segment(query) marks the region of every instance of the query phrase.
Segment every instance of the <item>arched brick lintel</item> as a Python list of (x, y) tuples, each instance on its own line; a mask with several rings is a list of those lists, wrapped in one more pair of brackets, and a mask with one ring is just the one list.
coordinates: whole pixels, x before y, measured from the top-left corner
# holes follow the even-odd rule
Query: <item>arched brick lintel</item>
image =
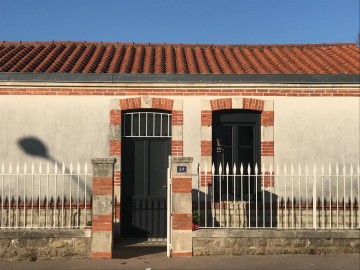
[(158, 98), (146, 96), (145, 97), (141, 97), (122, 99), (120, 101), (120, 110), (141, 109), (148, 108), (157, 109), (161, 109), (165, 110), (172, 111), (173, 109), (174, 100), (165, 98)]
[(224, 98), (220, 99), (210, 100), (210, 103), (211, 111), (229, 109), (246, 109), (250, 110), (263, 111), (265, 102), (264, 100), (251, 98), (234, 98), (236, 99), (228, 98)]

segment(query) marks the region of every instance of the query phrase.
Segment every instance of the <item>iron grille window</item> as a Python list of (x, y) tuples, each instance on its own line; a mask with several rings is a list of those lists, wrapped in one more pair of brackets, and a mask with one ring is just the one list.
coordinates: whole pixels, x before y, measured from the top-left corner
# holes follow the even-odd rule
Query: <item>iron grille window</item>
[(148, 137), (163, 138), (167, 138), (171, 137), (171, 114), (167, 113), (153, 112), (130, 112), (124, 114), (124, 137)]

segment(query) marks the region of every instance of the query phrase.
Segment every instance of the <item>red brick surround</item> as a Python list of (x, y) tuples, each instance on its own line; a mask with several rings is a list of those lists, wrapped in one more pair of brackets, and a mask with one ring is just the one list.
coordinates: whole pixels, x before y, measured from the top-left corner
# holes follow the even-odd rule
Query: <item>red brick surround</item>
[[(212, 150), (212, 138), (209, 137), (212, 129), (212, 112), (216, 110), (231, 109), (244, 109), (257, 111), (261, 111), (261, 154), (262, 162), (266, 159), (266, 166), (269, 167), (270, 163), (273, 165), (274, 157), (274, 142), (273, 131), (274, 121), (273, 100), (265, 100), (250, 98), (222, 98), (224, 99), (206, 100), (202, 100), (201, 121), (202, 128), (201, 149), (202, 164), (201, 179), (201, 185), (205, 187), (205, 183), (211, 183)], [(270, 182), (265, 180), (265, 185), (269, 186)], [(207, 176), (205, 178), (205, 163), (206, 165)], [(265, 132), (265, 129), (270, 129), (270, 131)]]
[[(116, 162), (114, 172), (115, 179), (114, 179), (116, 203), (115, 204), (115, 222), (120, 222), (120, 202), (121, 172), (121, 117), (122, 111), (133, 109), (141, 109), (145, 108), (166, 110), (172, 113), (172, 128), (183, 129), (183, 118), (182, 101), (175, 101), (177, 104), (174, 106), (174, 100), (165, 98), (147, 97), (134, 97), (125, 99), (112, 100), (110, 111), (110, 130), (117, 130), (120, 132), (111, 135), (109, 143), (110, 147), (110, 156), (116, 158)], [(183, 156), (183, 140), (179, 136), (175, 137), (172, 131), (173, 136), (171, 143), (171, 156)]]

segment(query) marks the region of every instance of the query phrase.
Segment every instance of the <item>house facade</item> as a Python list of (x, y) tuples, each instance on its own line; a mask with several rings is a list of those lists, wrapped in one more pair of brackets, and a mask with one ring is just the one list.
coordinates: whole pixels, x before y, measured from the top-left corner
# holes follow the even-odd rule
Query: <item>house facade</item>
[[(212, 182), (204, 172), (211, 174), (213, 163), (217, 174), (219, 165), (234, 164), (248, 166), (253, 172), (256, 166), (265, 168), (264, 175), (269, 174), (270, 164), (274, 169), (277, 164), (344, 164), (348, 166), (359, 163), (360, 135), (360, 49), (354, 44), (283, 45), (206, 45), (51, 42), (45, 43), (36, 42), (20, 43), (3, 42), (0, 47), (0, 162), (71, 162), (89, 163), (92, 157), (112, 157), (116, 159), (114, 169), (116, 210), (115, 221), (120, 224), (122, 217), (132, 216), (141, 205), (143, 197), (152, 198), (160, 216), (166, 215), (166, 172), (169, 157), (193, 157), (193, 172), (201, 164), (201, 188)], [(124, 222), (117, 230), (123, 237), (142, 238), (149, 234), (140, 225)], [(151, 232), (154, 237), (165, 237), (166, 231), (162, 224)], [(251, 194), (255, 192), (253, 183), (243, 188)], [(265, 181), (265, 186), (270, 187), (277, 183)], [(197, 179), (193, 179), (192, 188), (198, 187)]]

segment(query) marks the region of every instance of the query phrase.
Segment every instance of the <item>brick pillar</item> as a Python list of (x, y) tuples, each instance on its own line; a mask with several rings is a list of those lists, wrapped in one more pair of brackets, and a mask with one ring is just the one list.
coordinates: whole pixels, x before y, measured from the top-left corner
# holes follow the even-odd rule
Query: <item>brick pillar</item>
[(192, 187), (192, 180), (191, 176), (192, 172), (192, 164), (193, 158), (187, 157), (173, 157), (172, 160), (172, 256), (192, 256), (192, 193), (191, 195)]
[(93, 168), (93, 181), (92, 196), (93, 200), (92, 217), (92, 234), (91, 253), (91, 257), (95, 259), (105, 259), (112, 258), (113, 238), (113, 211), (114, 175), (114, 168), (115, 158), (97, 158), (92, 160)]

